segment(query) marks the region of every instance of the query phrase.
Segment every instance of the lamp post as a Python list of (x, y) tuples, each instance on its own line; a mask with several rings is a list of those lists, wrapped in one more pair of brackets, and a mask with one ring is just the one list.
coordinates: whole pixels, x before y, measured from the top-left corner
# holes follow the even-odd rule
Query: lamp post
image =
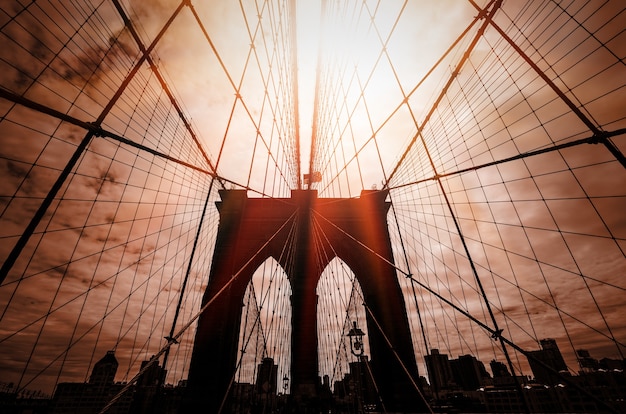
[(356, 370), (356, 378), (354, 378), (354, 382), (358, 408), (358, 412), (363, 412), (362, 390), (361, 365), (365, 358), (363, 357), (364, 349), (363, 337), (365, 334), (357, 325), (356, 321), (353, 321), (352, 327), (346, 336), (349, 336), (351, 353), (358, 358), (358, 360), (355, 366)]
[(289, 378), (285, 374), (282, 379), (283, 383), (282, 384), (283, 389), (282, 404), (282, 412), (288, 412), (288, 406), (287, 391), (289, 383)]
[(347, 335), (350, 339), (350, 345), (351, 351), (354, 356), (360, 357), (364, 354), (363, 337), (365, 334), (361, 329), (357, 327), (356, 321), (353, 321), (353, 326), (350, 330)]

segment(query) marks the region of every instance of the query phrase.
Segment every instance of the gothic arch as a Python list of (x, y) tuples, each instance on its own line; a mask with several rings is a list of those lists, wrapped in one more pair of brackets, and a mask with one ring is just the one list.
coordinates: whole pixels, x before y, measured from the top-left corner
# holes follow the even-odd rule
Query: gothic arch
[[(242, 318), (238, 345), (239, 355), (237, 381), (242, 382), (254, 383), (257, 365), (262, 361), (258, 358), (271, 357), (278, 366), (278, 378), (288, 374), (290, 350), (291, 346), (289, 338), (284, 338), (285, 332), (290, 331), (291, 321), (291, 308), (284, 306), (277, 308), (269, 300), (278, 296), (288, 300), (291, 294), (291, 288), (285, 270), (275, 258), (269, 257), (255, 270), (246, 290), (242, 305)], [(258, 352), (262, 347), (266, 350), (261, 356)], [(259, 331), (263, 331), (263, 335), (258, 335)]]
[[(359, 327), (365, 334), (363, 339), (364, 349), (364, 355), (369, 356), (369, 337), (365, 318), (366, 312), (363, 303), (363, 297), (361, 287), (353, 272), (345, 262), (338, 257), (334, 257), (322, 271), (317, 288), (317, 294), (320, 299), (318, 305), (318, 321), (319, 325), (318, 338), (319, 369), (320, 375), (326, 374), (336, 375), (335, 380), (340, 380), (342, 375), (348, 371), (348, 362), (356, 361), (356, 357), (350, 356), (350, 347), (346, 335), (353, 322), (356, 322)], [(336, 360), (338, 352), (349, 354), (347, 360), (342, 362), (342, 369), (337, 371)], [(336, 344), (343, 342), (346, 348), (340, 350), (336, 349)], [(337, 327), (343, 326), (343, 331), (339, 331)], [(330, 325), (330, 329), (326, 330), (323, 328)], [(327, 366), (324, 361), (329, 361)]]

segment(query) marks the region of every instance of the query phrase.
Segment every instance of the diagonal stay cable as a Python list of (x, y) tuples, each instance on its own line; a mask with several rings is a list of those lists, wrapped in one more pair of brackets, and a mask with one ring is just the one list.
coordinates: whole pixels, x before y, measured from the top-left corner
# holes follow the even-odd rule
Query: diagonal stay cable
[[(418, 139), (421, 141), (427, 156), (429, 164), (437, 176), (438, 173), (431, 152), (424, 139), (423, 130), (425, 126), (429, 124), (430, 119), (446, 96), (453, 83), (457, 78), (464, 65), (469, 61), (471, 54), (483, 36), (490, 22), (502, 4), (502, 0), (491, 0), (487, 6), (480, 10), (479, 14), (484, 20), (464, 52), (439, 94), (413, 138), (407, 147), (400, 160), (390, 175), (388, 181), (392, 179)], [(497, 335), (493, 337), (499, 340), (504, 355), (511, 371), (514, 372), (513, 364), (504, 342), (500, 338), (502, 331), (499, 327), (482, 282), (479, 276), (473, 259), (448, 196), (443, 186), (442, 180), (438, 177), (436, 181), (446, 204), (469, 263), (473, 275), (481, 294), (492, 324)], [(525, 412), (530, 413), (529, 403), (516, 376), (515, 386), (524, 407)]]
[[(94, 123), (84, 121), (19, 95), (13, 93), (5, 89), (0, 87), (0, 98), (15, 102), (29, 108), (40, 112), (76, 126), (83, 128), (90, 132), (94, 136), (108, 138), (112, 139), (159, 157), (213, 177), (224, 183), (228, 183), (240, 188), (242, 188), (262, 196), (270, 197), (269, 195), (243, 184), (218, 175), (215, 171), (208, 170), (202, 167), (192, 164), (156, 150), (109, 131)], [(1, 283), (4, 278), (0, 278)]]
[(420, 397), (428, 408), (430, 413), (434, 414), (431, 406), (413, 377), (410, 373), (403, 360), (401, 359), (393, 345), (384, 331), (380, 325), (374, 314), (373, 314), (365, 301), (363, 301), (363, 305), (370, 316), (372, 320), (375, 324), (377, 328), (384, 338), (387, 345), (392, 352), (404, 371), (412, 385), (418, 393)]
[[(351, 301), (352, 303), (355, 291), (360, 295), (360, 299), (365, 307), (366, 310), (370, 315), (372, 319), (383, 336), (387, 344), (404, 371), (412, 385), (418, 393), (420, 397), (428, 408), (430, 413), (434, 414), (433, 410), (407, 367), (398, 354), (384, 331), (368, 307), (362, 293), (355, 289), (356, 278), (352, 280), (352, 290), (350, 303)], [(317, 217), (321, 218), (326, 222), (330, 224), (352, 240), (356, 242), (378, 258), (398, 270), (401, 270), (388, 260), (384, 258), (379, 254), (375, 252), (370, 248), (354, 237), (346, 232), (334, 223), (315, 210), (313, 210)], [(325, 236), (326, 242), (329, 242), (329, 238)], [(372, 378), (377, 389), (376, 381)], [(330, 247), (334, 249), (331, 243)], [(347, 312), (345, 317), (348, 317)]]
[[(251, 340), (255, 328), (260, 329), (263, 345), (263, 355), (267, 354), (267, 335), (261, 320), (261, 308), (263, 308), (263, 302), (267, 299), (261, 299), (261, 305), (257, 302), (254, 284), (250, 281), (250, 294), (253, 298), (248, 300), (248, 307), (250, 307), (250, 302), (254, 303), (254, 309), (256, 312), (252, 325), (249, 329), (250, 335), (246, 337), (245, 335), (246, 331), (244, 330), (242, 341), (241, 353), (235, 369), (231, 377), (227, 388), (221, 403), (218, 413), (222, 413), (227, 401), (229, 394), (236, 379), (237, 373), (243, 363), (243, 358), (246, 350)], [(283, 247), (281, 251), (279, 262), (285, 257), (293, 256), (295, 251), (293, 242), (288, 241)], [(287, 240), (293, 240), (296, 229), (296, 223), (294, 219), (291, 228)], [(269, 292), (265, 292), (266, 298)]]
[[(174, 335), (176, 326), (179, 317), (189, 278), (192, 271), (192, 267), (203, 228), (204, 223), (213, 190), (214, 180), (211, 180), (207, 193), (199, 222), (197, 228), (192, 248), (187, 265), (184, 278), (180, 290), (179, 295), (172, 322), (170, 331), (167, 338), (170, 338)], [(162, 368), (167, 370), (167, 365), (170, 349), (168, 347), (164, 354)], [(159, 381), (163, 382), (165, 378), (160, 378)]]
[[(2, 283), (17, 260), (27, 243), (57, 194), (84, 152), (90, 144), (95, 134), (94, 128), (100, 128), (103, 121), (124, 92), (152, 51), (170, 26), (177, 14), (175, 12), (164, 25), (151, 44), (141, 55), (123, 80), (113, 96), (93, 123), (85, 123), (81, 125), (87, 132), (71, 156), (63, 170), (51, 188), (38, 209), (31, 219), (28, 225), (16, 243), (0, 269), (0, 284)], [(37, 103), (35, 107), (29, 106), (31, 108), (50, 115), (62, 120), (70, 116), (47, 106)], [(21, 96), (8, 91), (4, 88), (0, 88), (0, 97), (7, 99), (15, 103), (24, 104), (31, 101)]]
[[(455, 40), (411, 90), (407, 93), (405, 98), (397, 105), (381, 123), (372, 134), (361, 146), (354, 154), (350, 160), (342, 168), (338, 173), (346, 169), (358, 156), (366, 148), (370, 141), (374, 140), (378, 133), (383, 129), (408, 101), (411, 96), (419, 89), (441, 64), (444, 60), (465, 37), (467, 35), (477, 22), (481, 20), (482, 16), (480, 14), (474, 17), (474, 18)], [(311, 154), (314, 154), (314, 148), (312, 142)], [(312, 127), (316, 128), (316, 123), (314, 122)], [(318, 88), (316, 85), (316, 95)], [(389, 182), (390, 178), (386, 181)]]
[(400, 268), (374, 251), (366, 245), (346, 232), (338, 226), (318, 213), (315, 214), (335, 228), (340, 231), (347, 237), (354, 241), (369, 252), (390, 266), (410, 280), (432, 295), (469, 319), (488, 332), (493, 339), (497, 339), (505, 343), (551, 372), (559, 376), (562, 380), (585, 394), (602, 406), (605, 407), (615, 414), (620, 414), (618, 410), (587, 390), (576, 382), (561, 374), (552, 367), (546, 364), (531, 353), (503, 335), (501, 329), (495, 329), (478, 319), (473, 315), (437, 292), (427, 285), (414, 278), (412, 274)]
[(603, 131), (598, 134), (568, 142), (548, 147), (522, 153), (509, 157), (493, 161), (470, 167), (460, 169), (445, 173), (436, 174), (432, 176), (418, 180), (393, 186), (386, 187), (391, 190), (419, 184), (429, 181), (439, 180), (438, 179), (452, 176), (493, 166), (542, 154), (558, 151), (583, 144), (598, 144), (604, 142), (610, 138), (622, 135), (626, 135), (626, 128), (622, 128), (614, 131)]
[[(622, 165), (626, 169), (626, 157), (615, 144), (610, 141), (609, 137), (604, 134), (601, 129), (588, 118), (582, 111), (547, 75), (508, 35), (492, 18), (488, 22), (528, 64), (559, 97), (570, 109), (590, 130), (612, 154)], [(477, 10), (481, 10), (479, 6), (472, 0), (468, 0)]]
[[(500, 7), (502, 0), (491, 0), (485, 8), (480, 10), (480, 12), (476, 19), (484, 19), (484, 20), (449, 77), (447, 81), (440, 91), (436, 99), (411, 140), (394, 168), (390, 174), (388, 179), (384, 186), (385, 189), (392, 180), (420, 137), (423, 141), (422, 133), (425, 126), (429, 123), (430, 119), (435, 112), (464, 65), (468, 60), (471, 53), (482, 37), (492, 16)], [(491, 7), (491, 12), (487, 13)], [(431, 158), (430, 162), (433, 164)]]
[(207, 303), (202, 306), (200, 310), (171, 337), (166, 338), (168, 342), (154, 355), (150, 359), (145, 365), (102, 409), (99, 413), (102, 414), (107, 412), (112, 406), (138, 379), (142, 375), (149, 369), (152, 364), (160, 358), (170, 347), (178, 342), (178, 340), (213, 303), (220, 295), (228, 289), (235, 280), (240, 276), (243, 271), (273, 240), (287, 225), (295, 219), (297, 212), (294, 212), (268, 239), (240, 268), (236, 273), (232, 275), (229, 281), (224, 284)]
[(250, 334), (246, 339), (244, 331), (244, 338), (242, 338), (242, 345), (241, 354), (229, 382), (218, 410), (218, 414), (221, 414), (225, 406), (233, 385), (237, 377), (237, 372), (241, 367), (243, 363), (243, 358), (245, 354), (245, 351), (252, 339), (254, 330), (258, 328), (261, 333), (261, 337), (264, 353), (266, 352), (267, 346), (267, 337), (261, 321), (261, 314), (257, 300), (254, 285), (250, 282), (250, 293), (248, 297), (248, 307), (250, 306), (250, 302), (254, 303), (255, 316), (251, 327), (250, 328)]
[[(180, 105), (173, 95), (171, 90), (162, 75), (150, 54), (151, 51), (157, 43), (157, 39), (151, 44), (151, 49), (147, 49), (138, 34), (132, 22), (126, 13), (118, 0), (112, 0), (117, 10), (135, 41), (145, 57), (157, 79), (177, 112), (177, 113), (193, 140), (204, 159), (217, 176), (216, 168), (211, 161), (183, 112)], [(176, 18), (182, 9), (187, 4), (187, 0), (183, 0), (171, 16), (169, 20), (171, 22)]]
[[(331, 257), (339, 257), (327, 234), (323, 231), (317, 219), (313, 219), (315, 239), (313, 243), (317, 254), (318, 266), (322, 267), (324, 263), (330, 263)], [(334, 278), (334, 286), (331, 286), (331, 291), (337, 290), (339, 292), (338, 299), (334, 299), (334, 306), (337, 306), (341, 309), (345, 309), (345, 316), (342, 322), (345, 326), (349, 325), (349, 313), (351, 305), (354, 301), (354, 297), (356, 288), (356, 278), (354, 274), (349, 274), (349, 280), (352, 287), (349, 299), (342, 294), (338, 280)], [(337, 369), (340, 363), (343, 342), (341, 342), (337, 347), (334, 357), (333, 370), (333, 378), (335, 378)], [(329, 253), (323, 246), (327, 245), (333, 250)], [(337, 315), (337, 320), (339, 319)], [(319, 290), (319, 281), (318, 288)]]
[(245, 112), (258, 134), (272, 159), (277, 166), (279, 164), (266, 139), (262, 133), (258, 122), (255, 120), (252, 112), (241, 95), (240, 91), (225, 63), (210, 36), (203, 22), (192, 3), (191, 0), (185, 0), (186, 5), (188, 6), (205, 38), (218, 61), (223, 71), (241, 104)]

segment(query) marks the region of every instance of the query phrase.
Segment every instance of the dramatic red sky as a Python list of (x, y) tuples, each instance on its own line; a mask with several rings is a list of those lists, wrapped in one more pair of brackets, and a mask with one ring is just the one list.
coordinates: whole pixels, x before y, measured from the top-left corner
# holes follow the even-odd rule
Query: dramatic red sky
[[(582, 145), (457, 175), (458, 170), (592, 136), (589, 129), (492, 28), (487, 30), (434, 112), (430, 110), (483, 20), (479, 21), (424, 82), (420, 81), (478, 13), (469, 1), (384, 1), (336, 3), (339, 21), (321, 21), (318, 1), (298, 1), (298, 79), (302, 173), (308, 172), (310, 141), (315, 127), (319, 133), (316, 164), (324, 178), (317, 188), (323, 197), (357, 197), (361, 190), (385, 184), (410, 141), (416, 141), (389, 183), (394, 209), (389, 219), (398, 267), (491, 326), (476, 280), (479, 276), (504, 334), (526, 349), (537, 349), (536, 339), (555, 337), (574, 372), (573, 349), (588, 348), (594, 357), (622, 358), (626, 332), (624, 313), (626, 226), (626, 171), (604, 145)], [(115, 347), (120, 363), (119, 380), (131, 379), (139, 362), (160, 350), (172, 324), (171, 306), (177, 299), (211, 178), (204, 174), (167, 162), (110, 139), (95, 138), (78, 163), (0, 289), (0, 371), (7, 373), (5, 381), (48, 390), (59, 379), (84, 380), (89, 365)], [(219, 174), (228, 180), (227, 188), (241, 186), (269, 196), (288, 197), (292, 178), (285, 141), (291, 132), (288, 79), (284, 40), (285, 11), (273, 3), (223, 1), (193, 2), (207, 36), (185, 6), (154, 49), (154, 60)], [(140, 52), (112, 4), (104, 1), (92, 16), (91, 5), (10, 1), (0, 7), (0, 87), (84, 122), (95, 122)], [(495, 19), (594, 125), (607, 132), (625, 128), (626, 14), (622, 1), (555, 4), (506, 0)], [(0, 97), (0, 258), (8, 255), (86, 131)], [(203, 169), (210, 169), (146, 63), (101, 123), (105, 129)], [(421, 374), (424, 349), (438, 348), (454, 357), (468, 353), (476, 354), (485, 362), (502, 355), (488, 335), (416, 284), (414, 289), (403, 279)], [(194, 317), (206, 282), (217, 215), (213, 202), (219, 200), (213, 187), (206, 220), (177, 329)], [(176, 0), (122, 2), (145, 45), (149, 45), (179, 4)], [(172, 354), (169, 382), (185, 378), (193, 327)], [(314, 114), (317, 50), (329, 56), (321, 79), (336, 88), (323, 90), (316, 125)], [(440, 187), (429, 178), (445, 174), (442, 184), (476, 266), (474, 275)], [(427, 345), (420, 334), (414, 297), (418, 298), (427, 334)], [(612, 143), (624, 153), (624, 134), (614, 137)]]

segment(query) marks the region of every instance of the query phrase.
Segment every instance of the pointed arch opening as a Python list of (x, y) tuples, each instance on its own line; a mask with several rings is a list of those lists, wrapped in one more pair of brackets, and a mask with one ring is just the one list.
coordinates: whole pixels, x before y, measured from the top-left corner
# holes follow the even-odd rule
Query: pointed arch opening
[(263, 393), (274, 396), (280, 393), (288, 393), (288, 381), (282, 380), (290, 377), (291, 339), (291, 322), (292, 316), (290, 299), (291, 293), (291, 287), (287, 275), (282, 267), (274, 258), (270, 257), (263, 262), (255, 271), (246, 289), (242, 302), (242, 315), (239, 333), (237, 370), (235, 376), (235, 384), (253, 384), (253, 393), (259, 394)]
[(323, 385), (327, 382), (331, 388), (335, 382), (343, 380), (350, 371), (349, 363), (357, 361), (358, 357), (353, 354), (348, 334), (354, 323), (363, 333), (362, 349), (353, 350), (365, 356), (369, 356), (370, 350), (368, 336), (363, 292), (355, 274), (345, 262), (335, 256), (324, 269), (318, 282), (316, 293), (318, 298), (318, 306), (317, 310), (318, 328), (319, 372)]

